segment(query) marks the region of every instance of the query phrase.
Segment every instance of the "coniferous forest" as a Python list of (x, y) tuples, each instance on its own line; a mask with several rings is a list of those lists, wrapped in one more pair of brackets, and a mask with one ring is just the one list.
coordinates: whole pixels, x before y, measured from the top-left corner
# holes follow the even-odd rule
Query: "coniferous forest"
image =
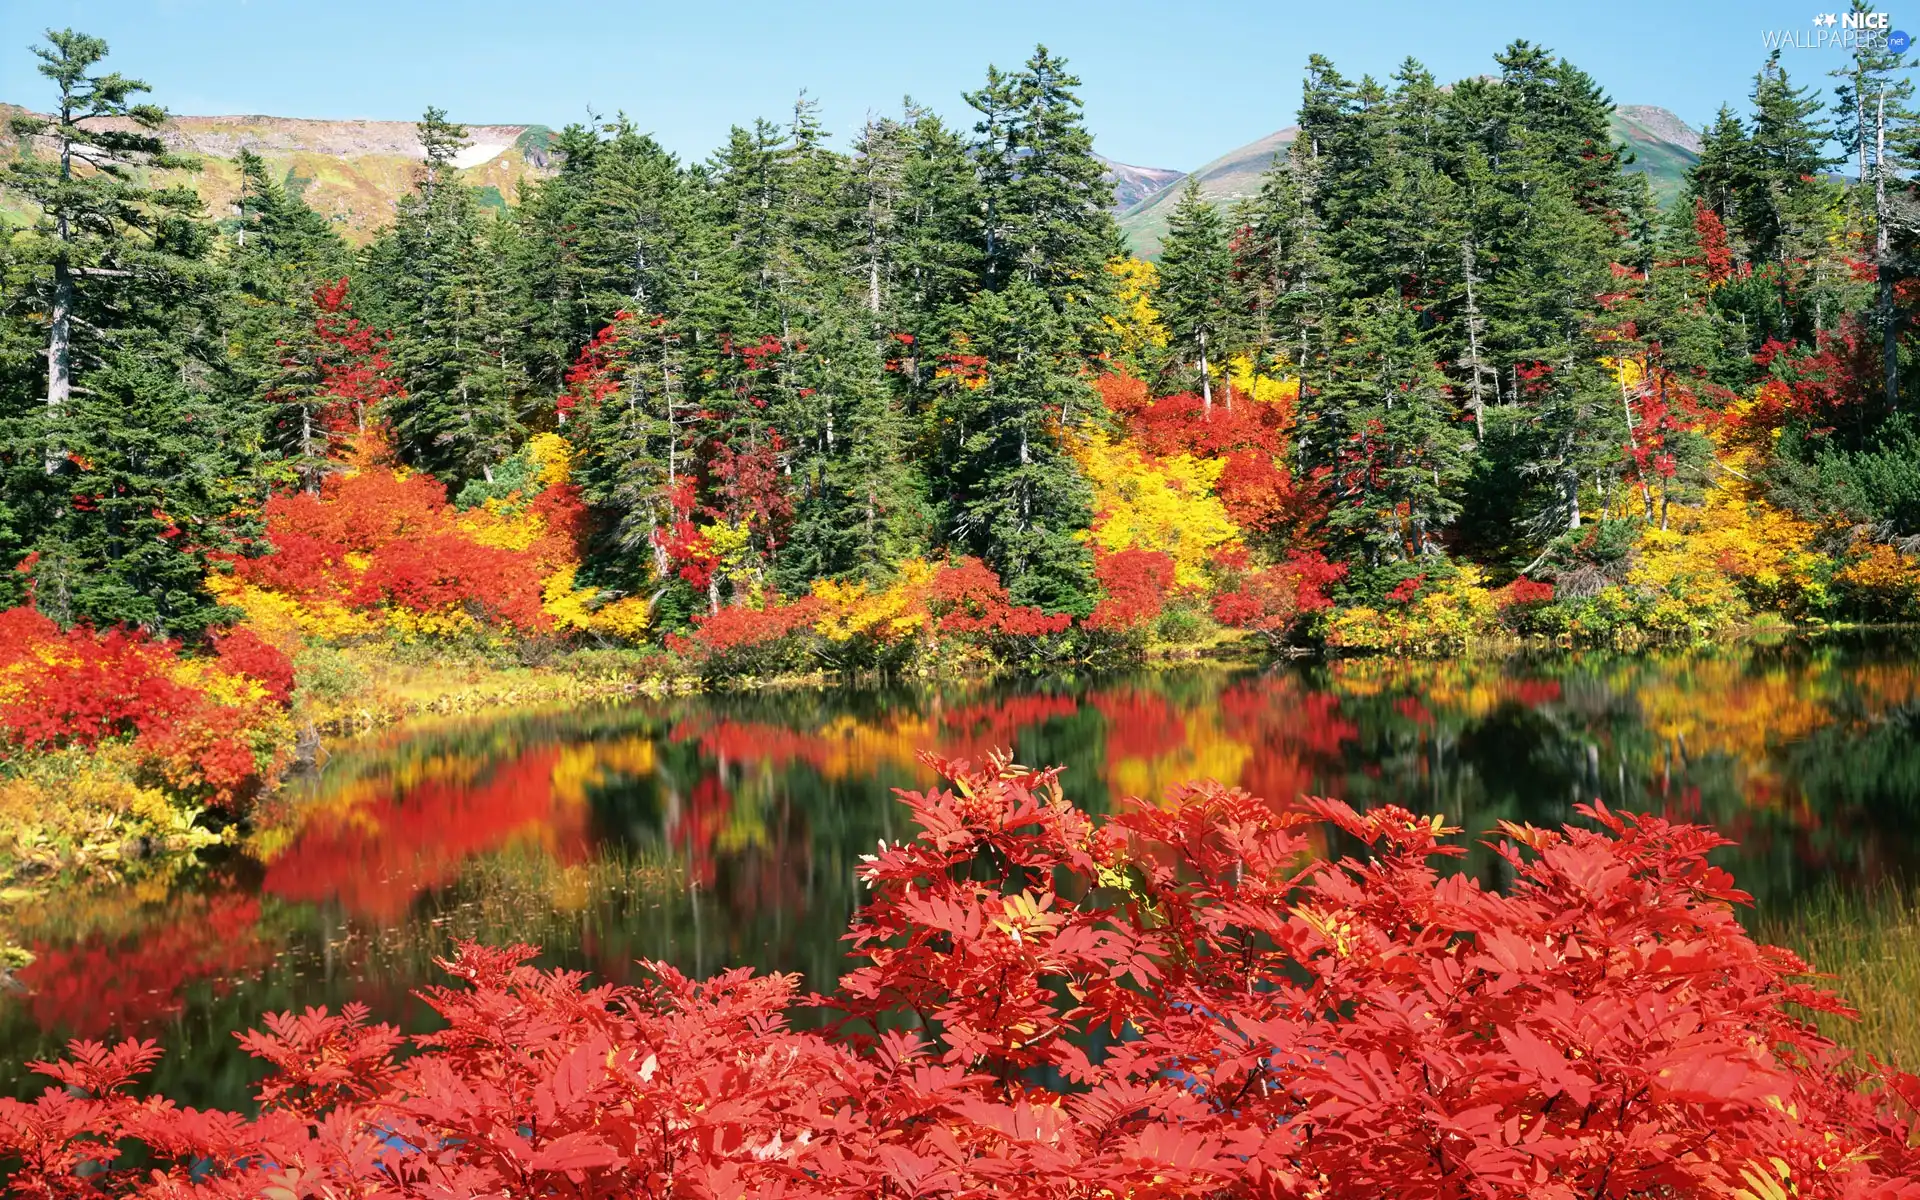
[[(1451, 645), (1504, 631), (1586, 639), (1698, 637), (1756, 619), (1881, 620), (1915, 615), (1920, 443), (1910, 416), (1908, 153), (1920, 151), (1898, 62), (1863, 48), (1847, 66), (1831, 110), (1774, 55), (1711, 127), (1681, 199), (1662, 211), (1610, 132), (1600, 83), (1544, 48), (1516, 41), (1479, 77), (1446, 86), (1410, 59), (1388, 80), (1350, 79), (1317, 55), (1308, 62), (1296, 138), (1252, 195), (1221, 209), (1188, 183), (1156, 266), (1127, 256), (1069, 63), (1042, 47), (1015, 70), (990, 70), (952, 121), (912, 103), (831, 147), (804, 96), (788, 115), (741, 126), (704, 162), (678, 161), (627, 119), (565, 129), (551, 144), (557, 168), (502, 211), (483, 206), (452, 165), (466, 134), (445, 112), (424, 114), (418, 180), (377, 240), (352, 250), (250, 155), (233, 211), (205, 211), (142, 83), (111, 72), (99, 40), (51, 32), (40, 50), (46, 116), (18, 120), (28, 148), (4, 180), (41, 215), (5, 239), (3, 587), (59, 624), (126, 625), (193, 644), (269, 592), (350, 609), (404, 608), (425, 621), (658, 644), (734, 608), (772, 615), (726, 638), (759, 638), (794, 601), (855, 587), (877, 596), (925, 563), (978, 562), (1017, 628), (1121, 631), (1150, 617), (1176, 638), (1210, 622), (1342, 645)], [(563, 476), (568, 539), (533, 578), (499, 560), (514, 534), (408, 542), (400, 558), (313, 531), (314, 513), (374, 486), (369, 473), (434, 482), (453, 512), (514, 513)], [(1065, 635), (1045, 655), (1086, 653)]]

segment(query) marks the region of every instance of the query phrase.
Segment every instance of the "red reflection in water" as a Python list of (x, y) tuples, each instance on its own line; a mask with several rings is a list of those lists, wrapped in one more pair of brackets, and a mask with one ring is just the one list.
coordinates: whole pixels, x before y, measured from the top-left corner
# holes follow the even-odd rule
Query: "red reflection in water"
[(216, 994), (225, 994), (241, 976), (253, 974), (273, 957), (273, 947), (262, 940), (257, 929), (261, 907), (255, 898), (231, 894), (174, 898), (163, 921), (151, 923), (123, 936), (109, 937), (97, 934), (65, 945), (32, 944), (35, 960), (17, 973), (29, 996), (34, 1020), (44, 1029), (62, 1028), (75, 1037), (102, 1037), (111, 1032), (133, 1034), (163, 1023), (182, 1011), (187, 987), (208, 981)]
[(407, 790), (314, 813), (304, 823), (292, 844), (268, 865), (264, 890), (292, 901), (336, 901), (352, 915), (382, 923), (398, 921), (422, 892), (453, 882), (468, 859), (526, 837), (538, 837), (564, 864), (582, 860), (588, 851), (584, 809), (556, 802), (552, 772), (562, 750), (553, 746), (532, 750), (497, 766), (478, 784), (463, 778), (427, 780)]
[(1181, 747), (1187, 740), (1187, 724), (1164, 697), (1137, 687), (1091, 693), (1087, 700), (1104, 717), (1106, 729), (1106, 754), (1109, 770), (1121, 758), (1153, 758)]
[(1303, 795), (1326, 790), (1315, 786), (1316, 777), (1324, 777), (1342, 758), (1345, 745), (1358, 739), (1358, 727), (1339, 713), (1339, 700), (1325, 692), (1305, 692), (1296, 678), (1286, 675), (1266, 675), (1225, 688), (1218, 700), (1223, 732), (1249, 746), (1251, 753), (1239, 783), (1242, 788), (1275, 804), (1290, 804)]

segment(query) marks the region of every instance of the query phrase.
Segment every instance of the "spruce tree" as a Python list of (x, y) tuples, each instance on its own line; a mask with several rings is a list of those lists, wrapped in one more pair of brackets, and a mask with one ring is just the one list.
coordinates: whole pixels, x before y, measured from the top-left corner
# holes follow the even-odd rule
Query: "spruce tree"
[[(1829, 73), (1841, 79), (1834, 94), (1834, 137), (1843, 151), (1853, 153), (1858, 169), (1852, 192), (1856, 227), (1871, 231), (1876, 278), (1875, 320), (1881, 339), (1881, 381), (1884, 404), (1890, 411), (1899, 405), (1898, 323), (1894, 300), (1903, 257), (1895, 253), (1896, 234), (1892, 198), (1916, 161), (1912, 135), (1917, 115), (1908, 107), (1913, 94), (1913, 82), (1895, 73), (1906, 70), (1905, 55), (1890, 51), (1884, 38), (1861, 38), (1847, 63)], [(1875, 11), (1865, 0), (1853, 0), (1856, 15)]]
[(1039, 289), (1088, 352), (1104, 346), (1113, 285), (1104, 265), (1122, 251), (1122, 240), (1111, 212), (1112, 188), (1085, 124), (1077, 91), (1081, 81), (1066, 70), (1066, 62), (1040, 45), (1019, 71), (1007, 75), (990, 68), (986, 87), (965, 97), (981, 115), (974, 150), (982, 209), (982, 286), (1002, 289), (1018, 278)]
[(1699, 159), (1689, 173), (1686, 199), (1705, 205), (1725, 224), (1730, 233), (1743, 227), (1746, 200), (1755, 189), (1753, 152), (1744, 123), (1730, 106), (1722, 105), (1712, 125), (1703, 134)]
[(1303, 424), (1312, 428), (1313, 463), (1324, 470), (1331, 490), (1328, 522), (1357, 563), (1370, 567), (1443, 554), (1438, 535), (1461, 511), (1456, 489), (1466, 470), (1467, 439), (1433, 350), (1413, 308), (1399, 297), (1355, 302), (1342, 315), (1327, 381), (1303, 412)]
[(895, 339), (898, 370), (892, 373), (916, 411), (925, 403), (924, 389), (932, 377), (931, 362), (944, 340), (950, 315), (977, 287), (984, 268), (982, 243), (983, 181), (975, 172), (964, 136), (924, 109), (910, 105), (901, 122), (910, 145), (902, 170), (902, 210), (899, 221), (898, 282), (890, 314), (883, 302), (883, 322), (889, 330), (911, 340)]
[(1155, 303), (1170, 334), (1174, 353), (1198, 370), (1205, 410), (1210, 413), (1212, 405), (1210, 348), (1217, 362), (1232, 330), (1232, 258), (1225, 225), (1216, 207), (1203, 196), (1197, 180), (1189, 176), (1170, 220), (1162, 254)]
[[(165, 118), (160, 109), (131, 101), (147, 85), (95, 69), (108, 50), (98, 37), (50, 30), (39, 69), (58, 89), (52, 117), (17, 119), (16, 131), (51, 143), (52, 157), (42, 158), (31, 142), (4, 175), (4, 186), (40, 209), (34, 227), (15, 238), (9, 308), (42, 331), (32, 392), (0, 397), (9, 553), (39, 552), (33, 576), (38, 604), (58, 621), (130, 622), (157, 633), (192, 638), (222, 613), (203, 588), (211, 553), (231, 548), (260, 441), (242, 379), (233, 371), (225, 325), (228, 279), (216, 260), (214, 231), (190, 188), (143, 185), (136, 170), (192, 165), (167, 153), (155, 132)], [(101, 129), (109, 118), (125, 118), (134, 128)]]
[(1290, 362), (1305, 393), (1312, 385), (1309, 370), (1331, 296), (1339, 291), (1315, 199), (1318, 177), (1309, 138), (1297, 137), (1283, 155), (1278, 153), (1262, 179), (1261, 189), (1236, 208), (1233, 252), (1236, 306), (1242, 320), (1243, 339), (1259, 371), (1272, 371)]
[(952, 348), (956, 358), (933, 414), (941, 440), (937, 479), (943, 527), (951, 550), (978, 555), (998, 572), (1016, 602), (1083, 616), (1091, 611), (1095, 598), (1090, 552), (1078, 535), (1091, 523), (1091, 489), (1058, 438), (1075, 405), (1084, 409), (1095, 400), (1083, 379), (1075, 333), (1041, 288), (1017, 277), (1002, 290), (977, 293), (964, 314)]
[(1754, 111), (1749, 147), (1751, 171), (1740, 224), (1755, 260), (1782, 263), (1815, 255), (1822, 244), (1828, 196), (1823, 177), (1835, 161), (1826, 150), (1832, 130), (1817, 118), (1823, 106), (1811, 87), (1794, 87), (1776, 49), (1755, 78), (1752, 100)]
[(524, 366), (514, 352), (524, 305), (508, 267), (517, 257), (512, 223), (484, 216), (454, 162), (467, 143), (466, 128), (447, 120), (444, 110), (429, 108), (417, 128), (426, 161), (413, 192), (402, 200), (395, 226), (369, 250), (378, 320), (395, 331), (395, 355), (406, 391), (389, 406), (405, 460), (444, 477), (453, 489), (476, 477), (491, 481), (493, 467), (507, 457), (518, 443), (526, 385)]

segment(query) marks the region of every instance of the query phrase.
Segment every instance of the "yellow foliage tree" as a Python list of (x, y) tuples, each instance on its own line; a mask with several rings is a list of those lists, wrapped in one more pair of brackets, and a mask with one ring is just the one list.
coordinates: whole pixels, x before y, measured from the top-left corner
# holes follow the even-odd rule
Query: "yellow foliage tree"
[(1225, 459), (1201, 459), (1187, 454), (1153, 459), (1126, 442), (1117, 443), (1096, 431), (1077, 440), (1075, 455), (1094, 490), (1096, 517), (1089, 536), (1095, 547), (1110, 553), (1131, 549), (1165, 551), (1175, 562), (1175, 582), (1184, 587), (1204, 587), (1208, 581), (1208, 567), (1221, 551), (1242, 548), (1241, 535), (1212, 489), (1226, 465)]
[(1145, 361), (1154, 351), (1163, 350), (1169, 342), (1169, 335), (1152, 300), (1158, 285), (1158, 269), (1153, 263), (1135, 257), (1110, 259), (1106, 269), (1115, 279), (1115, 311), (1103, 318), (1110, 332), (1117, 338), (1120, 348), (1118, 356), (1135, 376), (1146, 377), (1150, 364)]
[(1227, 379), (1236, 397), (1246, 398), (1262, 404), (1284, 403), (1290, 405), (1298, 401), (1299, 383), (1297, 377), (1277, 377), (1272, 375), (1256, 373), (1251, 357), (1243, 354), (1233, 357), (1226, 367)]

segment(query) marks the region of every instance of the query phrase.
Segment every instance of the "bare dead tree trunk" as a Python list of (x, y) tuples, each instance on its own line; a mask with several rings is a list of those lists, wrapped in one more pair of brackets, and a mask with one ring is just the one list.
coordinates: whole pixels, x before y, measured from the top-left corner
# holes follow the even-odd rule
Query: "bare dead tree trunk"
[[(1637, 466), (1639, 462), (1638, 453), (1639, 449), (1629, 393), (1623, 372), (1619, 377), (1622, 400), (1624, 424), (1630, 449), (1634, 454)], [(1647, 522), (1652, 523), (1654, 513), (1653, 502), (1650, 489), (1643, 470), (1638, 472)]]
[(1203, 409), (1210, 419), (1212, 400), (1210, 382), (1210, 374), (1206, 346), (1206, 334), (1202, 331), (1199, 335), (1200, 362), (1203, 390)]
[[(72, 389), (72, 312), (74, 304), (74, 282), (69, 258), (71, 233), (67, 212), (63, 208), (55, 215), (56, 248), (53, 266), (53, 290), (47, 347), (48, 381), (47, 401), (50, 435), (57, 426), (62, 407), (70, 400)], [(71, 180), (72, 141), (62, 131), (60, 165), (62, 181)], [(46, 450), (45, 471), (50, 475), (58, 469), (62, 452), (51, 435)], [(63, 128), (72, 125), (71, 101), (63, 94), (60, 117)]]
[(1469, 340), (1469, 356), (1470, 393), (1476, 427), (1476, 440), (1485, 442), (1484, 419), (1485, 400), (1482, 380), (1484, 367), (1481, 354), (1479, 339), (1481, 321), (1477, 306), (1475, 287), (1475, 257), (1471, 237), (1466, 237), (1462, 244), (1463, 273), (1466, 285), (1467, 313), (1466, 323)]
[(1889, 217), (1885, 184), (1885, 89), (1879, 95), (1876, 107), (1875, 156), (1874, 171), (1875, 183), (1876, 234), (1877, 314), (1881, 327), (1884, 388), (1886, 405), (1891, 409), (1898, 407), (1898, 336), (1893, 303), (1893, 266), (1890, 253)]
[(302, 425), (301, 452), (303, 463), (302, 471), (306, 478), (305, 490), (310, 494), (318, 495), (318, 474), (314, 466), (313, 441), (313, 415), (310, 405), (302, 405), (301, 410)]

